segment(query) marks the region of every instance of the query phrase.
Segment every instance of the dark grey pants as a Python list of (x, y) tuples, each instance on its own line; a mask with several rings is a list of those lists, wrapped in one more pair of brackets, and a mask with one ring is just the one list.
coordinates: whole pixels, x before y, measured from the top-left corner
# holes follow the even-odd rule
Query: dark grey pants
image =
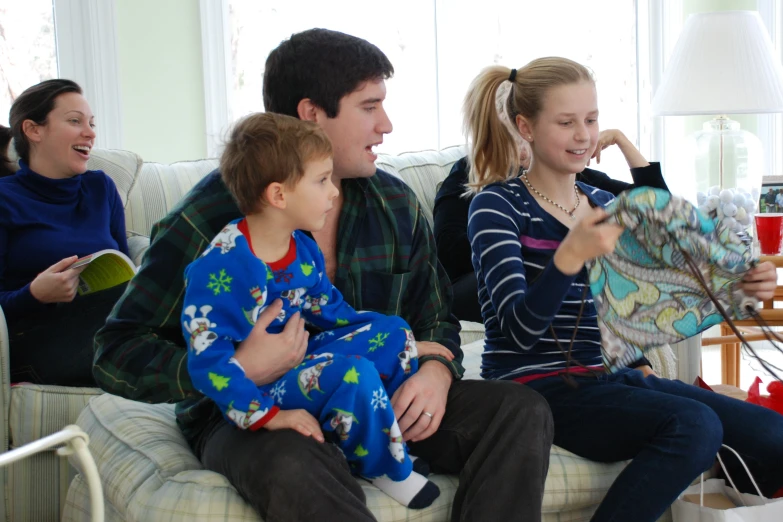
[[(410, 452), (428, 461), (434, 472), (459, 474), (459, 485), (452, 507), (451, 521), (495, 520), (540, 521), (543, 493), (553, 435), (553, 420), (548, 406), (541, 396), (527, 387), (513, 382), (464, 380), (453, 383), (449, 393), (446, 412), (438, 432), (426, 440), (409, 444)], [(365, 505), (365, 496), (358, 482), (352, 475), (340, 450), (332, 444), (320, 444), (291, 430), (250, 432), (238, 430), (216, 416), (211, 426), (193, 443), (194, 449), (206, 468), (224, 475), (267, 522), (289, 521), (370, 521), (375, 519)]]

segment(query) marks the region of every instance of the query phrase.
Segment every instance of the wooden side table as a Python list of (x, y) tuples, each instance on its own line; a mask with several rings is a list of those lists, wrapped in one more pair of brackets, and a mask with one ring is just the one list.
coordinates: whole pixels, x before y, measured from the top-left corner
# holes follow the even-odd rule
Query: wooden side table
[[(721, 332), (720, 337), (702, 338), (702, 346), (721, 345), (721, 367), (722, 383), (727, 385), (738, 386), (740, 382), (740, 343), (726, 322), (720, 324)], [(783, 286), (778, 285), (772, 299), (763, 302), (759, 313), (770, 326), (783, 326), (783, 309), (775, 309), (774, 302), (783, 302)], [(734, 323), (748, 342), (766, 340), (766, 336), (762, 332), (754, 319), (734, 321)], [(770, 261), (778, 268), (783, 268), (783, 256), (760, 256), (760, 262)], [(782, 335), (780, 341), (783, 342)]]

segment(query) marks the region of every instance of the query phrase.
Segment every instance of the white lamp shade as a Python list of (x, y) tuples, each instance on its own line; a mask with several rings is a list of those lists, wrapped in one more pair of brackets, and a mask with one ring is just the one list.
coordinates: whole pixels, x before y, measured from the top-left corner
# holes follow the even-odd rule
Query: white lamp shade
[(775, 53), (767, 31), (758, 13), (753, 11), (725, 11), (695, 14), (688, 17), (652, 103), (654, 115), (696, 115), (783, 112), (783, 68)]

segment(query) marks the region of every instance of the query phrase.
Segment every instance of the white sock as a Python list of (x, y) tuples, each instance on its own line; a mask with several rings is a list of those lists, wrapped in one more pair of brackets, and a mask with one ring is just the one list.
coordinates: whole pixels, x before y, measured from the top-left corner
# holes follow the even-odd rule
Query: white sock
[(435, 484), (416, 472), (412, 472), (407, 478), (400, 481), (393, 481), (385, 475), (372, 479), (366, 479), (385, 493), (402, 504), (412, 509), (422, 509), (430, 506), (439, 495), (441, 490)]

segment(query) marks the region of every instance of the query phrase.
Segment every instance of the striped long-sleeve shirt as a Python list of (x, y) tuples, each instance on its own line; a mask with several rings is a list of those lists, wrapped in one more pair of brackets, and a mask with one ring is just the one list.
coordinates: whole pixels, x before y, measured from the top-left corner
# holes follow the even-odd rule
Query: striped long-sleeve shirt
[[(166, 217), (154, 226), (150, 245), (139, 272), (133, 279), (95, 339), (96, 352), (94, 374), (100, 387), (110, 393), (145, 402), (177, 402), (178, 423), (188, 438), (195, 437), (215, 410), (214, 404), (195, 389), (187, 371), (185, 342), (180, 323), (184, 291), (184, 271), (187, 265), (198, 257), (227, 223), (242, 216), (216, 170), (198, 183)], [(354, 308), (401, 316), (410, 324), (416, 340), (440, 342), (456, 355), (452, 362), (436, 355), (419, 358), (420, 364), (434, 358), (447, 366), (457, 379), (463, 372), (458, 323), (451, 313), (451, 293), (448, 278), (436, 258), (434, 238), (414, 193), (404, 182), (379, 169), (373, 177), (361, 179), (345, 179), (342, 183), (344, 202), (340, 213), (337, 246), (337, 270), (333, 283)]]
[[(566, 369), (566, 359), (555, 339), (567, 351), (584, 297), (584, 305), (572, 350), (572, 358), (585, 366), (598, 367), (602, 365), (596, 312), (584, 269), (574, 276), (564, 275), (553, 263), (554, 253), (569, 231), (566, 227), (543, 209), (528, 191), (519, 178), (488, 186), (473, 199), (470, 208), (468, 229), (472, 250), (472, 261), (477, 275), (479, 296), (487, 336), (482, 363), (482, 376), (491, 379), (516, 379), (524, 381), (553, 374)], [(595, 206), (604, 206), (613, 199), (613, 195), (578, 182), (579, 187)]]

